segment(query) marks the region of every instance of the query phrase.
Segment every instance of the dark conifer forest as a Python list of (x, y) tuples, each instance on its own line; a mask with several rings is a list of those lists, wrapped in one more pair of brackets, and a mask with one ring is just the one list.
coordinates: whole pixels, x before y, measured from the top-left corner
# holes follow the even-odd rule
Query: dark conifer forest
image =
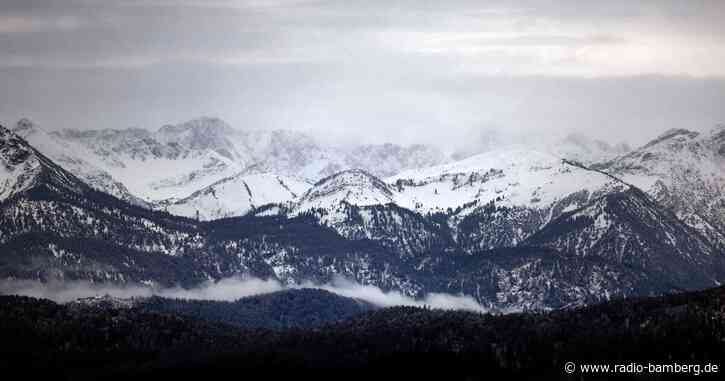
[[(725, 287), (708, 290), (653, 298), (621, 300), (570, 310), (502, 315), (447, 311), (413, 307), (398, 307), (365, 311), (363, 306), (336, 296), (337, 304), (328, 304), (331, 296), (327, 292), (309, 290), (247, 298), (234, 303), (192, 302), (154, 298), (120, 308), (104, 303), (73, 303), (62, 305), (45, 300), (16, 296), (0, 296), (0, 335), (3, 339), (0, 367), (32, 374), (41, 369), (54, 375), (54, 379), (155, 379), (172, 375), (221, 376), (227, 372), (249, 375), (253, 371), (262, 371), (270, 377), (293, 371), (298, 377), (313, 370), (318, 377), (364, 378), (374, 373), (380, 375), (421, 376), (441, 374), (447, 379), (491, 379), (492, 375), (541, 379), (579, 379), (577, 374), (569, 376), (562, 368), (566, 362), (619, 364), (633, 362), (720, 363), (725, 356)], [(323, 302), (330, 306), (326, 315), (288, 314), (286, 322), (279, 319), (295, 300), (312, 305)], [(354, 304), (359, 307), (354, 316), (343, 319)], [(586, 379), (608, 379), (607, 375), (591, 376)], [(264, 306), (252, 311), (245, 306)], [(327, 319), (324, 325), (311, 324)]]

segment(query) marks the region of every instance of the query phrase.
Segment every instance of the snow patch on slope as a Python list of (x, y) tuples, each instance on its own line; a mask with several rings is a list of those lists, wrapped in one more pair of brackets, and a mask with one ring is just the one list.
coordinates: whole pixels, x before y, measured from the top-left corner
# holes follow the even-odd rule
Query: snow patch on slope
[(265, 204), (279, 204), (289, 202), (295, 199), (309, 188), (310, 184), (293, 178), (268, 174), (240, 174), (229, 178), (223, 179), (180, 200), (168, 202), (162, 207), (172, 214), (194, 218), (198, 217), (202, 220), (209, 220), (244, 215)]
[(520, 148), (497, 150), (474, 156), (461, 161), (445, 165), (418, 170), (407, 171), (386, 180), (396, 193), (395, 198), (400, 206), (423, 212), (436, 212), (459, 208), (474, 202), (481, 206), (493, 201), (500, 205), (515, 207), (545, 208), (571, 194), (585, 190), (591, 195), (616, 189), (623, 185), (606, 175), (570, 164), (550, 154)]

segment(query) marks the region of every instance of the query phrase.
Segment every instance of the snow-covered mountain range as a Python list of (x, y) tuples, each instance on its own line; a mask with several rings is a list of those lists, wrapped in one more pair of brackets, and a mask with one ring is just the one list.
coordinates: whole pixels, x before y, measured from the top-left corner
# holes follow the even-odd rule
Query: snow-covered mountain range
[[(0, 128), (0, 276), (24, 279), (81, 279), (102, 282), (186, 285), (243, 274), (276, 279), (286, 284), (325, 283), (337, 275), (415, 297), (430, 292), (465, 293), (491, 309), (551, 308), (595, 302), (617, 296), (644, 295), (707, 287), (725, 282), (724, 183), (725, 134), (722, 126), (704, 134), (682, 130), (670, 131), (642, 147), (601, 163), (524, 146), (502, 147), (459, 160), (437, 155), (430, 147), (362, 146), (352, 150), (369, 168), (353, 168), (344, 153), (287, 132), (240, 132), (215, 119), (203, 119), (150, 132), (145, 130), (47, 132), (24, 119), (11, 130)], [(382, 166), (388, 156), (393, 164)]]
[(447, 222), (454, 227), (493, 205), (507, 208), (532, 224), (510, 233), (509, 243), (517, 243), (562, 213), (578, 208), (591, 199), (631, 185), (641, 189), (712, 240), (721, 241), (725, 235), (724, 126), (705, 134), (684, 130), (669, 131), (634, 151), (623, 145), (615, 147), (583, 136), (569, 135), (556, 145), (537, 150), (529, 146), (508, 146), (491, 150), (456, 161), (430, 146), (362, 145), (346, 149), (323, 146), (304, 134), (288, 131), (237, 130), (217, 118), (200, 118), (178, 125), (167, 125), (154, 132), (140, 129), (83, 131), (69, 130), (48, 132), (25, 118), (15, 125), (14, 133), (30, 142), (37, 150), (94, 188), (137, 205), (164, 210), (177, 215), (207, 220), (245, 215), (266, 204), (280, 204), (295, 215), (310, 209), (334, 209), (342, 202), (358, 206), (393, 204), (422, 214), (447, 213), (456, 215)]
[(279, 130), (270, 131), (234, 129), (220, 119), (212, 118), (200, 118), (178, 125), (166, 125), (154, 132), (142, 129), (81, 131), (71, 130), (47, 132), (26, 119), (17, 124), (15, 131), (41, 150), (95, 187), (126, 199), (136, 197), (151, 203), (172, 199), (183, 199), (221, 180), (244, 175), (266, 173), (312, 182), (345, 169), (363, 168), (379, 176), (389, 176), (402, 170), (438, 164), (446, 161), (445, 155), (432, 147), (419, 145), (404, 147), (390, 144), (349, 147), (331, 147), (323, 146), (307, 135), (298, 132)]
[[(112, 130), (47, 130), (26, 119), (19, 121), (13, 130), (50, 158), (93, 187), (138, 205), (162, 209), (184, 216), (208, 219), (246, 214), (255, 206), (271, 202), (295, 201), (305, 191), (304, 186), (345, 170), (360, 169), (384, 180), (407, 171), (432, 167), (455, 161), (432, 146), (421, 145), (401, 146), (393, 144), (361, 145), (349, 147), (324, 146), (303, 133), (281, 130), (268, 131), (235, 129), (220, 119), (204, 117), (180, 124), (163, 126), (156, 131), (140, 129)], [(556, 145), (556, 151), (547, 148), (543, 151), (553, 156), (592, 162), (620, 151), (604, 143), (581, 137), (569, 136)], [(265, 176), (258, 176), (246, 181), (241, 178), (253, 175), (275, 176), (292, 188), (290, 193), (277, 181), (256, 184), (257, 190), (251, 197), (237, 196), (249, 193), (242, 183), (250, 184)], [(244, 198), (247, 206), (240, 204), (239, 198)]]
[[(201, 118), (177, 125), (167, 125), (154, 132), (140, 129), (83, 131), (69, 130), (48, 132), (26, 119), (19, 121), (13, 130), (45, 155), (96, 189), (138, 205), (164, 210), (177, 215), (206, 220), (245, 215), (267, 204), (278, 204), (294, 215), (312, 209), (340, 210), (339, 203), (360, 206), (392, 204), (421, 214), (446, 213), (454, 215), (446, 222), (453, 227), (468, 227), (475, 219), (499, 219), (501, 229), (494, 229), (489, 233), (474, 233), (480, 249), (520, 242), (562, 213), (578, 208), (591, 199), (631, 185), (643, 190), (714, 242), (722, 242), (725, 236), (725, 201), (723, 179), (723, 126), (718, 127), (708, 134), (679, 130), (668, 131), (644, 146), (634, 150), (624, 145), (614, 146), (579, 135), (567, 135), (558, 144), (542, 147), (508, 145), (456, 161), (430, 146), (362, 145), (345, 149), (321, 145), (302, 133), (281, 130), (273, 131), (237, 130), (217, 118)], [(493, 205), (510, 210), (505, 217), (485, 213)], [(512, 220), (528, 221), (514, 226), (502, 227)], [(326, 213), (325, 221), (335, 220), (334, 214)]]

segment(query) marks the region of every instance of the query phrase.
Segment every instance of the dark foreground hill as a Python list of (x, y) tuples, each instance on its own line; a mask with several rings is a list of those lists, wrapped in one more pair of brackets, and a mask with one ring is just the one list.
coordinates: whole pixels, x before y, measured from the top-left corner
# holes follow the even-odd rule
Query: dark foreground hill
[(221, 301), (172, 299), (153, 297), (140, 301), (136, 307), (146, 312), (183, 316), (200, 320), (227, 324), (243, 328), (262, 328), (273, 329), (298, 328), (312, 328), (349, 318), (374, 309), (373, 305), (361, 300), (345, 297), (319, 289), (294, 289), (256, 296), (252, 296), (229, 302)]
[[(487, 379), (500, 374), (537, 379), (583, 379), (581, 374), (567, 375), (563, 370), (565, 362), (620, 364), (650, 361), (661, 364), (716, 364), (722, 367), (725, 356), (725, 286), (716, 289), (654, 298), (623, 300), (572, 310), (499, 316), (401, 307), (372, 311), (345, 321), (313, 329), (274, 330), (241, 328), (166, 314), (149, 313), (137, 308), (74, 307), (26, 297), (0, 296), (0, 367), (20, 370), (29, 376), (40, 370), (51, 371), (54, 379), (162, 379), (170, 376), (221, 377), (232, 372), (242, 378), (263, 372), (269, 380), (286, 371), (316, 371), (316, 378), (336, 377), (345, 379), (368, 378), (372, 371), (385, 379), (392, 377), (445, 375), (445, 379)], [(587, 379), (610, 379), (612, 374), (583, 377)], [(655, 378), (667, 378), (665, 373)], [(716, 378), (722, 374), (708, 374)]]

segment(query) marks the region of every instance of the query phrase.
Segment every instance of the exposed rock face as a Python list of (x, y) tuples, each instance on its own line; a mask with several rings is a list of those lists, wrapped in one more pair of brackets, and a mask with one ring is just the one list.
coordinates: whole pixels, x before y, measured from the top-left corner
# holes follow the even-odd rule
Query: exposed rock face
[(725, 158), (722, 153), (725, 142), (725, 127), (719, 126), (708, 133), (699, 133), (681, 129), (668, 131), (641, 148), (612, 161), (596, 165), (596, 168), (611, 174), (643, 190), (661, 204), (673, 212), (680, 219), (695, 228), (714, 242), (722, 242), (725, 231)]

